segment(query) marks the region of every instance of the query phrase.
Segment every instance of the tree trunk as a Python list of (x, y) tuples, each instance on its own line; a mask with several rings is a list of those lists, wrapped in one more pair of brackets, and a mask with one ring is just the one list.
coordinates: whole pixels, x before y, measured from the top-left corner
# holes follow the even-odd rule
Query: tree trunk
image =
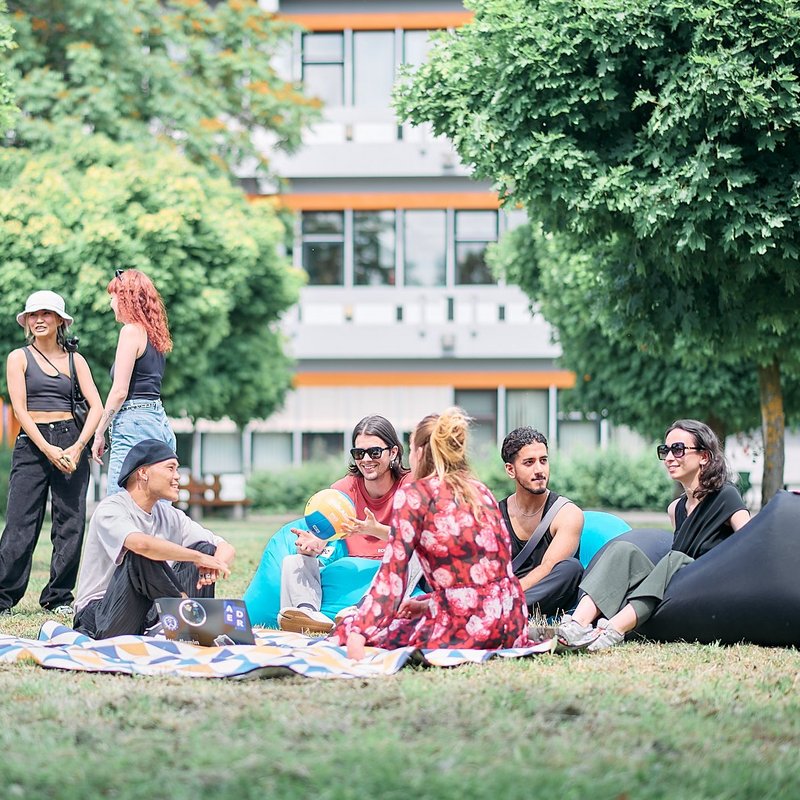
[(785, 421), (780, 376), (780, 365), (776, 359), (770, 365), (758, 367), (764, 459), (761, 502), (763, 507), (776, 492), (783, 488), (785, 459), (784, 440)]
[(725, 447), (726, 449), (727, 426), (724, 420), (716, 416), (713, 412), (709, 412), (705, 418), (709, 426), (717, 436), (724, 451)]

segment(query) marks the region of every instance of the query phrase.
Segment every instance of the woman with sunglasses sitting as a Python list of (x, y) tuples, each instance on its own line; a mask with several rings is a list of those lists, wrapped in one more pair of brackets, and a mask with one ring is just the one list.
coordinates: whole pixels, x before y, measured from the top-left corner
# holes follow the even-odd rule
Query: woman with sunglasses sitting
[(161, 388), (167, 353), (171, 351), (172, 345), (164, 303), (151, 280), (138, 269), (117, 270), (107, 287), (116, 321), (122, 323), (114, 363), (111, 368), (112, 387), (107, 397), (102, 417), (94, 437), (92, 457), (99, 464), (106, 447), (104, 433), (111, 426), (111, 442), (107, 486), (108, 496), (122, 490), (117, 481), (122, 464), (129, 450), (141, 440), (158, 438), (175, 451), (176, 440), (161, 402)]
[[(495, 498), (472, 474), (467, 462), (468, 419), (460, 408), (451, 408), (439, 415), (426, 416), (416, 427), (411, 438), (410, 458), (415, 479), (397, 491), (386, 555), (361, 606), (340, 621), (330, 637), (346, 646), (349, 658), (362, 659), (366, 644), (391, 649), (403, 647), (494, 649), (528, 645), (526, 604), (523, 591), (512, 570), (510, 538)], [(409, 565), (416, 554), (431, 593), (404, 600), (410, 570)]]
[[(409, 479), (409, 470), (403, 466), (403, 445), (390, 421), (379, 415), (369, 415), (358, 422), (352, 432), (351, 464), (345, 477), (333, 483), (331, 487), (348, 495), (354, 501), (355, 517), (346, 528), (348, 535), (341, 541), (348, 557), (372, 559), (377, 564), (383, 557), (390, 528), (389, 523), (396, 491)], [(291, 532), (297, 536), (297, 555), (285, 557), (281, 566), (280, 609), (277, 622), (282, 630), (309, 633), (327, 633), (334, 627), (334, 620), (322, 613), (323, 598), (321, 570), (325, 568), (316, 558), (328, 548), (328, 543), (306, 530), (293, 528)]]
[[(584, 577), (580, 589), (583, 595), (572, 615), (565, 615), (557, 629), (559, 644), (566, 649), (598, 651), (622, 642), (626, 634), (648, 619), (664, 596), (668, 584), (678, 570), (705, 554), (748, 522), (750, 516), (739, 492), (730, 481), (730, 475), (719, 440), (708, 426), (696, 420), (678, 420), (668, 428), (664, 444), (658, 446), (657, 453), (671, 477), (683, 486), (683, 494), (667, 508), (675, 532), (671, 551), (655, 564), (632, 542), (612, 541)], [(591, 624), (600, 617), (596, 628)]]

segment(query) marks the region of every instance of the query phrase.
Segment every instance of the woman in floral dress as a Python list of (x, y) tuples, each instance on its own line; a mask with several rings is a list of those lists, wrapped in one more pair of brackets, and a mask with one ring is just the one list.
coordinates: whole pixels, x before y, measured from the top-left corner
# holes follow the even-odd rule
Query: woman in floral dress
[[(362, 659), (365, 644), (390, 649), (403, 647), (496, 649), (528, 645), (525, 597), (511, 569), (510, 539), (494, 496), (470, 472), (465, 455), (469, 420), (460, 408), (452, 408), (439, 415), (428, 416), (419, 423), (411, 438), (410, 461), (415, 479), (399, 489), (395, 496), (391, 530), (383, 561), (369, 591), (359, 608), (340, 622), (330, 636), (347, 647), (349, 658)], [(403, 601), (409, 560), (414, 551), (418, 554), (425, 577), (432, 590), (429, 594)]]

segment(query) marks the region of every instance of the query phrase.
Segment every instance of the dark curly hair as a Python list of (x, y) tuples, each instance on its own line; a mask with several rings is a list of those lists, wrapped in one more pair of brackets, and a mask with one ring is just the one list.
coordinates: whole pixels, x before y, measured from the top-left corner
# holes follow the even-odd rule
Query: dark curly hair
[(513, 459), (522, 448), (533, 443), (541, 443), (548, 449), (548, 443), (546, 437), (539, 431), (529, 426), (524, 426), (511, 431), (505, 438), (502, 444), (501, 451), (501, 456), (504, 463), (513, 463)]
[(699, 499), (714, 491), (718, 491), (727, 482), (732, 481), (732, 473), (725, 459), (719, 439), (710, 427), (704, 423), (693, 419), (682, 419), (672, 423), (665, 432), (665, 439), (672, 431), (679, 429), (691, 435), (694, 439), (694, 446), (709, 454), (709, 459), (706, 464), (701, 466), (699, 476), (699, 488), (693, 495)]

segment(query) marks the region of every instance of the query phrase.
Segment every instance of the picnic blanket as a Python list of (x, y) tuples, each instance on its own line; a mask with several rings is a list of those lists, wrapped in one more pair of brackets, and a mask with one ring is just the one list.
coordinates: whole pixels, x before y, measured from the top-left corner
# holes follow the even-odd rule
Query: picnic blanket
[(469, 663), (482, 663), (494, 657), (519, 658), (553, 651), (555, 640), (550, 640), (531, 647), (491, 651), (475, 650), (421, 650), (414, 648), (387, 650), (367, 648), (367, 658), (358, 662), (347, 659), (345, 649), (327, 640), (284, 631), (255, 629), (256, 644), (209, 648), (157, 637), (125, 636), (102, 640), (94, 640), (54, 621), (46, 621), (42, 627), (37, 641), (0, 634), (0, 663), (33, 663), (46, 668), (77, 671), (119, 673), (134, 675), (168, 675), (213, 678), (256, 678), (279, 677), (294, 674), (306, 677), (329, 679), (363, 678), (394, 674), (407, 664), (448, 667)]

